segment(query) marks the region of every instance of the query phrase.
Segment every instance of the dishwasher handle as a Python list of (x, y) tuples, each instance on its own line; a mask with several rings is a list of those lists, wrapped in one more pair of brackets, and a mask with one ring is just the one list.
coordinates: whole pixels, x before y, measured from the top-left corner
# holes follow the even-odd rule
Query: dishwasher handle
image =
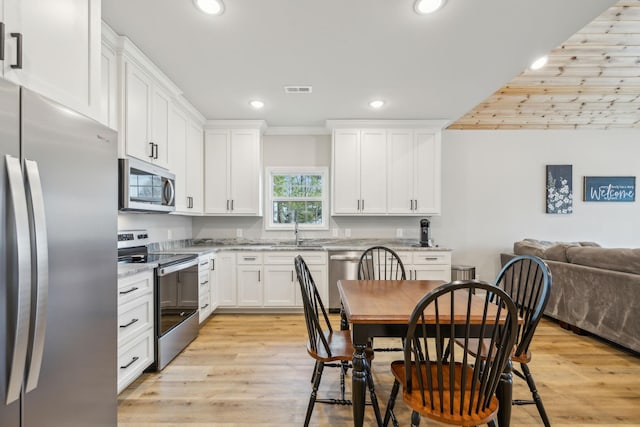
[(343, 261), (353, 261), (357, 262), (360, 260), (360, 256), (342, 255), (331, 255), (328, 260)]

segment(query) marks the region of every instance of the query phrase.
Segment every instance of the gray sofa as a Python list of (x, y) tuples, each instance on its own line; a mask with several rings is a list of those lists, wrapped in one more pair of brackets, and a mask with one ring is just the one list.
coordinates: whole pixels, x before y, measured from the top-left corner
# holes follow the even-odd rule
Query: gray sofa
[(501, 261), (503, 265), (516, 254), (537, 256), (545, 260), (552, 272), (552, 284), (549, 301), (544, 314), (570, 326), (574, 331), (583, 330), (640, 353), (640, 249), (603, 248), (591, 242), (566, 243), (562, 242), (548, 242), (529, 239), (514, 243), (514, 254), (501, 253)]

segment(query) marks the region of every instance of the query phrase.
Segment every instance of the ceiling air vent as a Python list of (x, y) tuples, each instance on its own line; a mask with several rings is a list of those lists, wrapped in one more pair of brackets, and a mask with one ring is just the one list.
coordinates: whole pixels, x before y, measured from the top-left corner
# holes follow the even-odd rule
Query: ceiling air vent
[(312, 86), (285, 86), (284, 89), (285, 93), (292, 94), (302, 94), (311, 93), (312, 91)]

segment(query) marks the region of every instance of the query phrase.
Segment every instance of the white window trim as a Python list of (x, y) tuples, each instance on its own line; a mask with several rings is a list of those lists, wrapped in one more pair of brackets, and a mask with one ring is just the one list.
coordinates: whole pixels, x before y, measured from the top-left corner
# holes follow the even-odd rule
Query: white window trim
[(299, 224), (298, 228), (301, 230), (329, 230), (329, 224), (330, 211), (329, 202), (329, 181), (328, 167), (267, 167), (265, 170), (265, 181), (266, 185), (265, 190), (265, 230), (294, 230), (294, 224), (273, 224), (273, 211), (272, 207), (273, 199), (273, 175), (288, 174), (309, 175), (313, 174), (322, 176), (322, 198), (323, 212), (321, 224)]

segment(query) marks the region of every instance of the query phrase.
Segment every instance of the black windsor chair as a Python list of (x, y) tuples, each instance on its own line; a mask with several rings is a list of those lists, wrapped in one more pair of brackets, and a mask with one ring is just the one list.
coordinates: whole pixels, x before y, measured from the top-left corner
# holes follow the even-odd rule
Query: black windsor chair
[[(412, 409), (411, 426), (419, 426), (421, 415), (441, 422), (463, 426), (474, 426), (487, 423), (494, 426), (499, 404), (495, 392), (513, 347), (517, 333), (518, 321), (516, 307), (507, 293), (491, 284), (474, 280), (453, 282), (443, 285), (425, 295), (418, 303), (410, 316), (403, 361), (395, 361), (390, 366), (395, 379), (385, 414), (384, 426), (391, 420), (394, 426), (398, 425), (393, 410), (398, 392), (401, 386), (403, 400)], [(489, 358), (478, 364), (469, 354), (480, 350), (471, 346), (480, 342), (472, 337), (490, 340)], [(460, 337), (465, 345), (463, 349), (458, 349), (454, 343), (455, 337)], [(454, 312), (466, 312), (463, 316), (457, 315), (453, 321)], [(483, 314), (478, 316), (478, 307)], [(442, 344), (449, 338), (448, 345)], [(477, 290), (485, 290), (481, 295)], [(476, 310), (472, 312), (472, 303)], [(445, 355), (445, 347), (449, 354)]]
[[(313, 387), (308, 404), (304, 427), (308, 426), (315, 403), (323, 403), (345, 405), (351, 405), (352, 401), (345, 399), (345, 373), (353, 356), (354, 350), (349, 330), (334, 330), (332, 327), (314, 281), (304, 260), (301, 256), (296, 256), (295, 261), (295, 268), (302, 295), (306, 325), (309, 339), (307, 346), (307, 353), (316, 360), (312, 377)], [(340, 368), (340, 377), (341, 395), (340, 399), (317, 399), (317, 393), (325, 366), (336, 367)], [(374, 409), (377, 424), (381, 426), (382, 420), (370, 368), (370, 363), (373, 358), (373, 351), (367, 350), (365, 363), (366, 381), (370, 392), (371, 404)]]

